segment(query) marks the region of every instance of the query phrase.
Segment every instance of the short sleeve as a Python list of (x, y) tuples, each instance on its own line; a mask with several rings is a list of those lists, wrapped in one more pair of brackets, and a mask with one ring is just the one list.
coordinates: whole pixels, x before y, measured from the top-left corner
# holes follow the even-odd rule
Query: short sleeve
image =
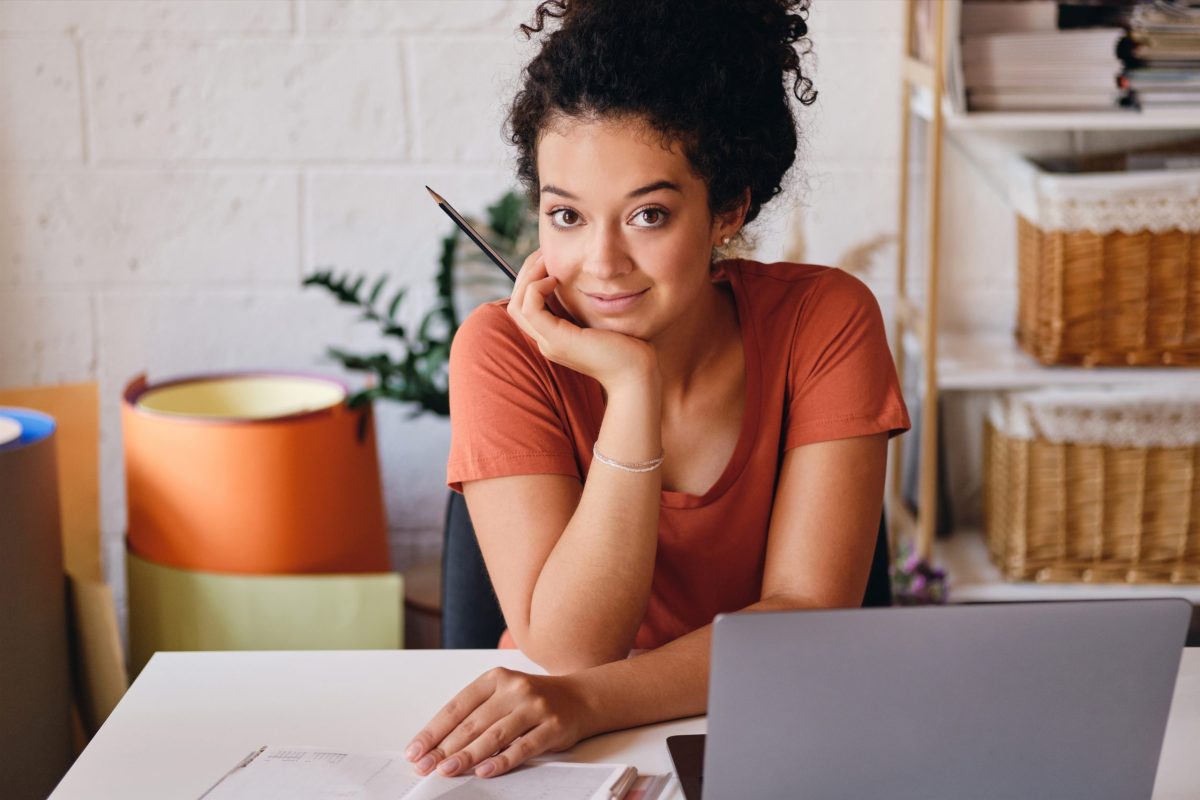
[(447, 467), (447, 483), (452, 490), (461, 492), (464, 481), (523, 474), (551, 474), (580, 475), (574, 448), (564, 420), (563, 405), (547, 362), (507, 314), (501, 301), (476, 307), (457, 331), (451, 347), (449, 381), (451, 444)]
[(890, 438), (909, 429), (910, 424), (878, 304), (870, 289), (858, 279), (836, 268), (822, 274), (803, 304), (796, 319), (789, 362), (787, 422), (784, 448), (788, 449), (810, 443), (887, 432)]

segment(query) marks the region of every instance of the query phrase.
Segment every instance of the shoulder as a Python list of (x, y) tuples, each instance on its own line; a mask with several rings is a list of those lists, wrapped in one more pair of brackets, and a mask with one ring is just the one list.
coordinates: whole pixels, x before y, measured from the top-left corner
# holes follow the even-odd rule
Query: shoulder
[(451, 346), (450, 368), (452, 375), (468, 369), (480, 369), (491, 373), (542, 372), (546, 370), (546, 362), (534, 343), (508, 314), (506, 309), (508, 298), (485, 303), (474, 309), (461, 324), (454, 336)]
[(481, 304), (473, 310), (461, 324), (455, 335), (454, 342), (474, 340), (483, 337), (502, 336), (506, 338), (520, 333), (515, 323), (506, 313), (507, 299), (502, 299)]
[(499, 348), (528, 350), (532, 343), (506, 311), (508, 298), (484, 303), (474, 309), (460, 325), (452, 340), (452, 350), (469, 351), (485, 348), (489, 351)]
[(809, 323), (879, 314), (878, 303), (870, 288), (859, 278), (838, 268), (818, 265), (783, 262), (764, 263), (751, 260), (739, 259), (721, 263), (722, 268), (733, 283), (735, 292), (740, 290), (758, 320), (776, 319), (782, 324), (802, 325)]

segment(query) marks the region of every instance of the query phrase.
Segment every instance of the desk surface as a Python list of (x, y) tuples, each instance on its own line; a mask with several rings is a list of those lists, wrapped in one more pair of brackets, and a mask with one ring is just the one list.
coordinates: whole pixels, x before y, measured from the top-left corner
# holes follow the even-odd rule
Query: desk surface
[[(493, 665), (534, 671), (534, 666), (516, 651), (375, 651), (339, 652), (157, 653), (50, 798), (57, 800), (105, 798), (169, 800), (194, 800), (248, 752), (264, 744), (310, 745), (364, 751), (404, 748), (411, 736), (454, 692)], [(1200, 761), (1194, 757), (1200, 737), (1200, 648), (1184, 651), (1153, 800), (1183, 800), (1200, 795)], [(705, 718), (694, 718), (595, 737), (556, 757), (565, 760), (629, 763), (648, 774), (671, 774), (664, 738), (670, 734), (703, 732)], [(668, 798), (682, 797), (673, 781)]]

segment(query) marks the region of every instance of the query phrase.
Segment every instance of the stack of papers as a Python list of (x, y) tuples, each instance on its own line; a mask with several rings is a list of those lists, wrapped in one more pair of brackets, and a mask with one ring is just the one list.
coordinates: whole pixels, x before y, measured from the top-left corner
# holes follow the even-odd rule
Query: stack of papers
[(1133, 92), (1136, 102), (1143, 107), (1200, 107), (1200, 6), (1190, 7), (1161, 4), (1141, 5), (1134, 9), (1131, 19), (1130, 46), (1128, 53), (1129, 66), (1123, 80)]
[(1117, 81), (1123, 65), (1116, 51), (1125, 31), (1115, 26), (1064, 30), (1058, 28), (1058, 4), (1048, 0), (1021, 3), (973, 2), (963, 4), (961, 59), (969, 110), (1096, 110), (1116, 107), (1122, 95)]

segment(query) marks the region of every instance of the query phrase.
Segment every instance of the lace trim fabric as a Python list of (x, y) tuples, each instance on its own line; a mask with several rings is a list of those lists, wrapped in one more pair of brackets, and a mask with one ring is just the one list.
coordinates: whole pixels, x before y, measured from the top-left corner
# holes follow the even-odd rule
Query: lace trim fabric
[(1043, 230), (1102, 233), (1119, 232), (1130, 234), (1146, 231), (1160, 233), (1175, 230), (1200, 234), (1200, 170), (1182, 169), (1149, 172), (1067, 175), (1053, 175), (1041, 171), (1030, 162), (1021, 159), (1014, 164), (1012, 190), (1014, 204), (1020, 213)]
[(1200, 444), (1200, 391), (1179, 392), (1165, 398), (1161, 392), (1151, 393), (1145, 390), (1084, 390), (1043, 389), (1009, 394), (994, 400), (989, 409), (989, 421), (998, 432), (1010, 438), (1025, 440), (1039, 439), (1056, 443), (1090, 444), (1117, 447), (1188, 447)]
[(1200, 195), (1188, 198), (1165, 196), (1143, 196), (1094, 201), (1083, 201), (1067, 198), (1045, 198), (1041, 204), (1038, 226), (1046, 230), (1087, 231), (1098, 233), (1119, 232), (1130, 234), (1146, 231), (1161, 233), (1173, 230), (1195, 233), (1200, 232)]

